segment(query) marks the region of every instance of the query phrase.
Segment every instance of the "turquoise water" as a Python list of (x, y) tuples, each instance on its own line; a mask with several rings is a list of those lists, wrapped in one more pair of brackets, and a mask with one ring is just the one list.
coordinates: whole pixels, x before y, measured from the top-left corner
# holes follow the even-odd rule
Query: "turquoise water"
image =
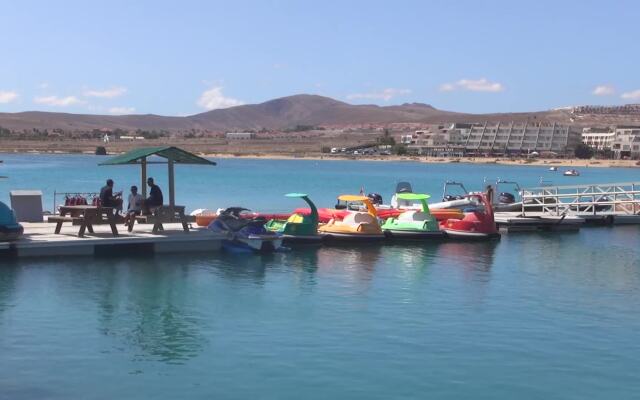
[[(640, 227), (628, 226), (550, 235), (511, 234), (494, 243), (445, 243), (429, 245), (306, 249), (268, 256), (200, 255), (102, 259), (84, 258), (16, 261), (0, 263), (0, 399), (224, 398), (297, 399), (349, 398), (356, 399), (472, 398), (477, 399), (632, 399), (639, 394)], [(280, 197), (286, 191), (307, 191), (322, 205), (331, 205), (339, 191), (380, 191), (387, 199), (398, 178), (412, 181), (417, 188), (439, 192), (444, 179), (459, 179), (479, 187), (484, 177), (515, 179), (527, 185), (549, 174), (544, 168), (392, 163), (221, 160), (218, 168), (179, 169), (180, 200), (190, 207), (217, 207), (236, 200), (260, 210), (288, 210), (298, 203)], [(0, 184), (3, 197), (8, 187), (79, 190), (88, 185), (99, 185), (108, 173), (119, 183), (136, 178), (137, 170), (128, 167), (94, 168), (96, 158), (83, 156), (10, 157), (0, 172), (12, 178)], [(636, 170), (590, 169), (571, 182), (637, 181)], [(39, 168), (25, 166), (32, 160), (43, 165)]]

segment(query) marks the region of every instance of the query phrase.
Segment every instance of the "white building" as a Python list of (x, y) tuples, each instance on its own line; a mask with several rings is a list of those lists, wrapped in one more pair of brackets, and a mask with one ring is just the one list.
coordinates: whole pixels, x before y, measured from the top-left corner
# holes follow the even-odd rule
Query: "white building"
[(612, 129), (609, 127), (602, 128), (594, 127), (583, 128), (582, 137), (582, 141), (587, 145), (595, 149), (600, 150), (611, 150), (615, 141), (616, 133), (615, 129)]
[(419, 154), (438, 156), (457, 155), (461, 154), (473, 156), (516, 155), (534, 152), (558, 155), (573, 155), (573, 151), (581, 140), (581, 132), (570, 127), (556, 124), (526, 123), (517, 124), (509, 123), (457, 124), (434, 126), (428, 131), (417, 131), (415, 135), (419, 137), (413, 147)]
[(617, 126), (615, 129), (615, 139), (612, 145), (612, 149), (615, 154), (616, 158), (631, 158), (635, 159), (640, 158), (640, 126)]
[(226, 133), (225, 137), (230, 140), (246, 140), (253, 139), (257, 138), (255, 133), (247, 132), (229, 132), (231, 133)]

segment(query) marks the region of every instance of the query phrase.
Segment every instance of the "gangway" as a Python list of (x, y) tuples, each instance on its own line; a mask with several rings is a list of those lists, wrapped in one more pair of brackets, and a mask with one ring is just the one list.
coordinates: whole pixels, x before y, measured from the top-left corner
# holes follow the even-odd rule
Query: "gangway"
[(626, 183), (594, 184), (562, 186), (548, 186), (522, 189), (522, 206), (521, 217), (527, 217), (554, 216), (559, 217), (573, 216), (583, 218), (587, 221), (611, 224), (633, 223), (640, 224), (640, 182), (630, 182)]

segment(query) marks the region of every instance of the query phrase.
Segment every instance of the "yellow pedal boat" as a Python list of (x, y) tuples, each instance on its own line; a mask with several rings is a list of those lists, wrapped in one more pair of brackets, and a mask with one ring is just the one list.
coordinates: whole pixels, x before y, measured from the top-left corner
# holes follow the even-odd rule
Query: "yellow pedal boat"
[(354, 240), (371, 241), (384, 239), (385, 237), (377, 218), (377, 212), (370, 199), (366, 196), (354, 195), (342, 195), (337, 198), (345, 202), (362, 202), (365, 206), (367, 211), (351, 211), (341, 220), (332, 219), (328, 223), (319, 225), (318, 230), (318, 234), (322, 235), (325, 240), (345, 241)]

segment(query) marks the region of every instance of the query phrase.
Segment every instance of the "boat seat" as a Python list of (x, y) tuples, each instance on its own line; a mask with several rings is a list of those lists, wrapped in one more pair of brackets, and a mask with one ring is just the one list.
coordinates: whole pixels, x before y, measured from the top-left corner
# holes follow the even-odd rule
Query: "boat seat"
[(356, 225), (364, 223), (372, 224), (376, 223), (376, 219), (370, 214), (361, 212), (354, 212), (356, 213), (351, 213), (346, 216), (343, 220), (344, 224), (352, 225)]
[(425, 213), (421, 211), (408, 211), (410, 212), (405, 212), (399, 215), (398, 220), (401, 221), (424, 221), (428, 220), (430, 215)]
[(287, 223), (299, 224), (304, 222), (304, 218), (305, 217), (299, 214), (293, 214), (287, 219)]

